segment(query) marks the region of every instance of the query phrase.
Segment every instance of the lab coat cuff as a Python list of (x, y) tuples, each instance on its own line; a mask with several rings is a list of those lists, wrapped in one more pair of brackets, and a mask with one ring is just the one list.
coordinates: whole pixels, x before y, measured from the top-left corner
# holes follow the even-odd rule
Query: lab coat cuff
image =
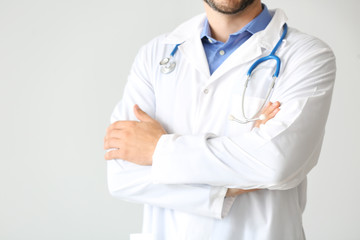
[[(181, 135), (173, 134), (166, 134), (162, 135), (158, 142), (153, 155), (152, 174), (152, 179), (153, 183), (158, 184), (181, 184), (183, 183), (178, 183), (172, 179), (168, 179), (169, 176), (166, 174), (164, 176), (164, 169), (166, 173), (166, 169), (168, 164), (172, 164), (170, 158), (172, 157), (171, 153), (172, 153), (174, 146), (173, 142)], [(210, 216), (215, 218), (220, 219), (224, 218), (228, 214), (235, 199), (234, 197), (225, 197), (227, 192), (227, 187), (213, 186), (210, 187), (209, 196), (207, 200), (207, 205), (209, 206)]]
[(221, 217), (223, 218), (227, 216), (228, 215), (233, 204), (236, 198), (237, 197), (225, 197), (224, 200), (222, 211)]
[(226, 187), (214, 187), (212, 191), (212, 193), (215, 191), (218, 193), (210, 194), (215, 197), (216, 197), (216, 200), (214, 202), (214, 212), (216, 212), (216, 218), (221, 219), (227, 216), (234, 202), (235, 198), (236, 197), (226, 197), (227, 189)]

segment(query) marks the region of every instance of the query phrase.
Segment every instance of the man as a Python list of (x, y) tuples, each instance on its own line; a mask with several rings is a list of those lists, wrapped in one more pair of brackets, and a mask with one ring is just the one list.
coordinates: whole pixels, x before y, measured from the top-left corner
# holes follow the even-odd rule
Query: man
[[(108, 129), (104, 145), (107, 150), (109, 190), (115, 197), (145, 204), (143, 230), (159, 240), (188, 239), (207, 239), (222, 240), (253, 239), (280, 240), (305, 239), (302, 226), (302, 215), (306, 200), (306, 175), (316, 164), (319, 156), (335, 78), (335, 59), (329, 47), (317, 39), (289, 28), (284, 40), (279, 40), (285, 30), (286, 16), (281, 10), (270, 11), (258, 0), (205, 0), (206, 15), (198, 16), (181, 25), (170, 34), (161, 36), (153, 40), (141, 49), (131, 70), (122, 101), (116, 107), (112, 116), (112, 123)], [(257, 59), (269, 55), (279, 41), (280, 45), (275, 54), (281, 59), (280, 75), (276, 82), (268, 105), (262, 111), (264, 119), (243, 124), (228, 119), (230, 114), (236, 118), (259, 117), (258, 111), (266, 100), (267, 93), (276, 64), (275, 60), (263, 62), (254, 70), (245, 92), (244, 86), (248, 69)], [(162, 73), (159, 63), (163, 58), (169, 56), (177, 44), (181, 44), (173, 57), (176, 62), (175, 70), (167, 74)]]

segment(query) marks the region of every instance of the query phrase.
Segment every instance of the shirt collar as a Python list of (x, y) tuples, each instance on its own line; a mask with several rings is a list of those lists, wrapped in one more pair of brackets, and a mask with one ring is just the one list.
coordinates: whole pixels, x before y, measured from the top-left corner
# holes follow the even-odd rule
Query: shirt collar
[[(246, 31), (250, 33), (252, 35), (262, 30), (264, 30), (271, 20), (272, 16), (269, 11), (266, 5), (262, 4), (263, 9), (261, 13), (245, 26), (237, 32), (236, 32), (230, 35), (232, 36), (236, 36)], [(216, 40), (211, 37), (211, 32), (209, 24), (207, 18), (204, 23), (202, 33), (201, 31), (200, 38), (202, 39), (205, 37), (209, 39), (211, 39), (215, 42)]]
[[(201, 40), (199, 37), (203, 29), (206, 18), (206, 14), (202, 13), (194, 17), (183, 23), (177, 27), (171, 32), (169, 34), (163, 35), (162, 44), (168, 44), (175, 45), (179, 43), (183, 43), (182, 46), (186, 46), (188, 41), (193, 43), (199, 41), (202, 46)], [(271, 50), (275, 45), (278, 41), (282, 31), (284, 25), (288, 19), (285, 13), (280, 9), (273, 10), (269, 10), (270, 15), (273, 16), (271, 20), (264, 30), (260, 31), (256, 33), (251, 37), (253, 42), (255, 42), (262, 48)]]

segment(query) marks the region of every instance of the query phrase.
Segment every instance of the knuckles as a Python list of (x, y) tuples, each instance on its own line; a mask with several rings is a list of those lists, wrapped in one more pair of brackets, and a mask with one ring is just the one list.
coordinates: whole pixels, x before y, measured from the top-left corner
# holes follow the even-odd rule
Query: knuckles
[(128, 138), (132, 135), (132, 131), (129, 129), (124, 129), (126, 130), (122, 131), (122, 134), (121, 134), (123, 138)]

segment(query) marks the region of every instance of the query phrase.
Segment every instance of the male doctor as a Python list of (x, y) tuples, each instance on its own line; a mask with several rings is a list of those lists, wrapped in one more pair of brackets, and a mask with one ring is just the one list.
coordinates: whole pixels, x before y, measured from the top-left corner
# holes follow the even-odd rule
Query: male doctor
[[(204, 0), (206, 13), (189, 20), (170, 33), (156, 38), (140, 49), (131, 70), (122, 100), (116, 107), (112, 115), (112, 122), (107, 131), (104, 144), (108, 168), (108, 181), (111, 194), (121, 199), (145, 204), (143, 226), (143, 232), (158, 240), (305, 240), (302, 224), (302, 216), (306, 201), (306, 176), (316, 164), (319, 156), (335, 78), (335, 58), (328, 46), (321, 41), (290, 27), (276, 54), (281, 60), (280, 74), (276, 82), (269, 102), (263, 110), (259, 111), (265, 100), (276, 64), (276, 61), (267, 61), (259, 65), (253, 73), (244, 96), (243, 92), (247, 71), (256, 60), (270, 54), (282, 35), (287, 18), (282, 10), (270, 10), (259, 0)], [(162, 73), (159, 63), (162, 59), (169, 56), (176, 44), (180, 44), (173, 58), (176, 63), (175, 69), (169, 73)], [(248, 117), (266, 116), (260, 120), (243, 124), (229, 120), (229, 114), (239, 119), (244, 115)]]

